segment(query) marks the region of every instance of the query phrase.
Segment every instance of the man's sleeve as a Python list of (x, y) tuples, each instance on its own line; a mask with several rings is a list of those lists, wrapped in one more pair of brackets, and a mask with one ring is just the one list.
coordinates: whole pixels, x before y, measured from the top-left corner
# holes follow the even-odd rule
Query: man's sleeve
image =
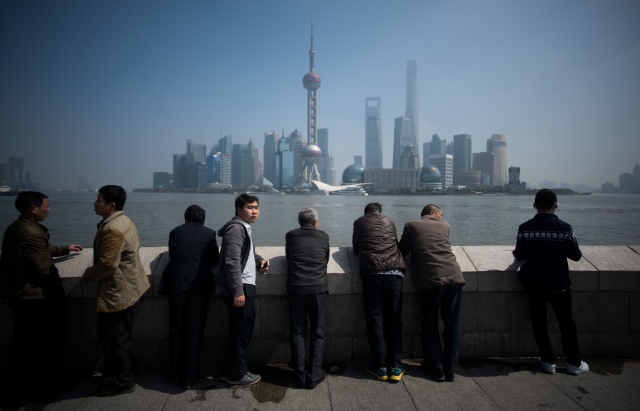
[(566, 241), (566, 253), (568, 258), (574, 261), (578, 261), (582, 258), (582, 254), (578, 244), (577, 239), (572, 230), (570, 233)]
[(225, 253), (224, 259), (225, 265), (225, 274), (227, 278), (227, 282), (233, 297), (238, 297), (244, 294), (242, 283), (242, 259), (243, 233), (244, 227), (239, 224), (232, 224), (227, 229), (223, 238)]
[(120, 232), (116, 230), (108, 230), (103, 233), (99, 248), (94, 249), (94, 264), (85, 270), (83, 277), (83, 281), (100, 281), (112, 275), (116, 270), (120, 258), (120, 254), (124, 240), (124, 235)]
[(356, 220), (353, 225), (352, 242), (353, 249), (355, 254), (359, 254), (359, 228)]
[(398, 243), (398, 248), (400, 251), (402, 255), (406, 255), (410, 250), (411, 243), (409, 231), (408, 224), (405, 224), (401, 238), (399, 242)]
[(519, 229), (518, 231), (516, 245), (514, 252), (513, 250), (513, 255), (516, 260), (520, 260), (521, 261), (525, 260), (526, 252), (526, 242), (524, 238), (524, 236), (521, 230)]
[(28, 260), (31, 265), (42, 275), (48, 275), (52, 266), (53, 266), (52, 256), (47, 238), (43, 235), (39, 235), (37, 236), (32, 236), (23, 240), (21, 252)]
[(208, 246), (207, 253), (211, 254), (211, 267), (216, 267), (218, 263), (219, 259), (219, 250), (216, 239), (216, 235), (215, 231), (212, 235), (212, 237), (207, 246)]

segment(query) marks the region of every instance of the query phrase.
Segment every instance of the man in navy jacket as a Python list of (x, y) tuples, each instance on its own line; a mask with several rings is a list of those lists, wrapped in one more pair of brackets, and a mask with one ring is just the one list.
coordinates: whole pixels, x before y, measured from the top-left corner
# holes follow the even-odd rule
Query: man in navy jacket
[(159, 293), (169, 295), (170, 309), (170, 378), (172, 386), (182, 383), (185, 389), (190, 389), (197, 378), (199, 357), (203, 339), (209, 293), (213, 290), (214, 281), (213, 268), (218, 264), (219, 254), (215, 231), (203, 226), (205, 219), (205, 210), (197, 205), (190, 205), (184, 213), (185, 223), (173, 229), (169, 236), (169, 251), (170, 261), (164, 271)]
[(538, 363), (542, 370), (549, 374), (555, 374), (556, 369), (554, 356), (547, 329), (547, 302), (551, 304), (558, 321), (564, 353), (567, 359), (567, 372), (575, 376), (589, 371), (588, 365), (581, 359), (576, 325), (572, 315), (572, 300), (570, 287), (571, 283), (567, 258), (576, 261), (580, 260), (582, 255), (571, 225), (561, 220), (554, 213), (558, 207), (556, 194), (550, 189), (541, 189), (536, 195), (534, 204), (537, 214), (530, 220), (519, 226), (516, 247), (513, 253), (516, 260), (525, 261), (520, 269), (519, 278), (524, 284), (528, 294), (530, 313), (534, 336), (540, 355)]

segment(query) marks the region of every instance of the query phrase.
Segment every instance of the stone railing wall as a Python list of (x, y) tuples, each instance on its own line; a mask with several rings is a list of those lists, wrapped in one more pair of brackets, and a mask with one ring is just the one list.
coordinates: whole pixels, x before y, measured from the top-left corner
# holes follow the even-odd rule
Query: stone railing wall
[[(574, 314), (577, 323), (582, 354), (586, 356), (640, 357), (640, 246), (582, 246), (584, 258), (578, 262), (568, 261), (571, 271)], [(504, 270), (513, 262), (510, 246), (466, 246), (453, 248), (466, 280), (462, 303), (460, 357), (535, 356), (537, 352), (531, 330), (526, 294), (515, 272)], [(332, 247), (329, 267), (330, 306), (326, 331), (325, 361), (366, 360), (369, 355), (363, 306), (362, 287), (357, 257), (349, 247)], [(283, 247), (258, 247), (258, 252), (270, 262), (270, 273), (265, 275), (258, 274), (257, 320), (249, 353), (251, 363), (285, 363), (289, 360), (288, 317), (286, 290), (286, 264)], [(91, 367), (100, 359), (100, 346), (96, 336), (95, 283), (80, 282), (81, 274), (92, 262), (92, 249), (86, 249), (80, 253), (56, 259), (69, 298), (67, 352), (68, 359), (79, 367)], [(137, 305), (134, 323), (134, 354), (143, 365), (165, 364), (168, 357), (169, 312), (168, 298), (157, 294), (162, 272), (169, 259), (166, 247), (142, 248), (141, 255), (153, 285)], [(220, 363), (224, 355), (228, 322), (226, 309), (219, 296), (211, 294), (201, 360), (210, 363)], [(408, 358), (421, 358), (419, 302), (409, 272), (404, 280), (403, 333), (403, 357)], [(0, 303), (0, 352), (6, 353), (11, 337), (12, 314), (8, 302)], [(549, 327), (553, 344), (558, 353), (562, 352), (557, 325), (551, 309)], [(1, 355), (0, 367), (6, 366), (6, 355)]]

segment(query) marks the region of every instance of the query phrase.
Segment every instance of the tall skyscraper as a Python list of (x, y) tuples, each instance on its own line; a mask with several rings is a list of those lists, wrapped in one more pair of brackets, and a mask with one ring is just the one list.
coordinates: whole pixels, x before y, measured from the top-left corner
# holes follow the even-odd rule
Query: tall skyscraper
[(329, 150), (329, 128), (318, 128), (317, 143), (318, 147), (320, 148), (322, 153), (322, 157), (318, 164), (319, 174), (320, 172), (321, 181), (328, 182), (330, 181), (330, 170), (331, 168)]
[(9, 156), (9, 184), (12, 188), (16, 188), (16, 185), (24, 184), (24, 158), (20, 157), (15, 157)]
[(317, 165), (322, 157), (322, 151), (317, 145), (317, 137), (316, 133), (317, 127), (317, 91), (321, 84), (320, 76), (314, 70), (314, 61), (315, 51), (313, 47), (313, 23), (311, 26), (311, 46), (309, 51), (310, 63), (310, 68), (303, 78), (303, 85), (307, 92), (307, 146), (302, 150), (303, 172), (303, 178), (307, 183), (311, 180), (321, 180)]
[(495, 154), (491, 152), (482, 152), (478, 153), (473, 153), (473, 170), (481, 171), (481, 186), (489, 186), (493, 185), (493, 178), (495, 158)]
[(275, 173), (276, 165), (276, 157), (275, 157), (277, 145), (280, 136), (277, 132), (273, 131), (269, 133), (265, 132), (265, 140), (263, 148), (263, 172), (264, 178), (271, 182), (275, 184), (276, 172)]
[(199, 144), (193, 140), (189, 139), (187, 141), (187, 154), (192, 155), (195, 162), (198, 163), (202, 163), (206, 162), (206, 155), (207, 157), (206, 148), (206, 144)]
[(471, 135), (465, 134), (460, 134), (458, 135), (454, 135), (453, 169), (454, 173), (458, 171), (465, 170), (471, 170), (472, 162), (472, 140)]
[(381, 108), (380, 97), (370, 97), (365, 99), (365, 168), (374, 169), (383, 169), (382, 139), (381, 114)]
[(291, 187), (295, 184), (294, 163), (294, 152), (290, 148), (290, 139), (284, 137), (279, 140), (277, 145), (276, 160), (276, 178), (274, 182), (274, 185), (279, 188), (287, 187)]
[(507, 137), (503, 134), (493, 134), (490, 139), (487, 140), (487, 151), (494, 153), (495, 157), (494, 164), (494, 172), (492, 185), (497, 186), (504, 186), (507, 182)]
[(234, 144), (233, 147), (232, 182), (233, 185), (247, 186), (257, 184), (261, 178), (262, 174), (258, 151), (254, 144), (251, 141), (247, 144)]
[(401, 169), (401, 157), (405, 147), (410, 145), (415, 147), (413, 137), (413, 126), (410, 118), (405, 116), (395, 118), (394, 135), (393, 162), (392, 167), (394, 169)]
[(417, 148), (419, 139), (419, 115), (418, 92), (417, 67), (417, 62), (414, 60), (408, 60), (407, 65), (406, 102), (405, 115), (411, 119), (413, 128), (412, 145)]
[(441, 139), (437, 133), (432, 136), (431, 145), (431, 150), (430, 154), (435, 155), (442, 155), (447, 154), (446, 145), (447, 147), (446, 139)]

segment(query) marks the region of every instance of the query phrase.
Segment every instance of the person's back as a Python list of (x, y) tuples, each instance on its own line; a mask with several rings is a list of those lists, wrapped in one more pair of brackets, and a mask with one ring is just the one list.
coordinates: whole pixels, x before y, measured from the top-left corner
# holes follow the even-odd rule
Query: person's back
[(288, 261), (287, 278), (287, 287), (288, 291), (298, 293), (303, 290), (307, 293), (316, 293), (328, 291), (327, 268), (327, 262), (329, 258), (329, 238), (328, 234), (321, 230), (314, 228), (313, 225), (305, 225), (301, 227), (290, 231), (285, 235), (286, 247), (286, 256)]
[(567, 288), (571, 283), (569, 273), (567, 258), (578, 261), (582, 255), (571, 225), (558, 218), (554, 213), (538, 213), (531, 219), (519, 226), (516, 248), (514, 252), (514, 258), (525, 261), (520, 270), (519, 279), (524, 282), (527, 286), (550, 290)]
[(589, 371), (588, 364), (581, 360), (577, 330), (572, 311), (572, 298), (567, 258), (578, 261), (581, 257), (581, 252), (571, 226), (557, 217), (554, 213), (558, 207), (556, 194), (550, 189), (541, 189), (536, 194), (533, 207), (537, 210), (535, 217), (519, 226), (516, 246), (513, 253), (517, 266), (524, 260), (519, 273), (519, 278), (524, 284), (528, 295), (530, 316), (534, 337), (540, 356), (538, 363), (543, 371), (552, 375), (556, 373), (556, 359), (547, 328), (547, 305), (550, 304), (554, 311), (559, 326), (564, 354), (567, 361), (567, 372), (575, 376)]

